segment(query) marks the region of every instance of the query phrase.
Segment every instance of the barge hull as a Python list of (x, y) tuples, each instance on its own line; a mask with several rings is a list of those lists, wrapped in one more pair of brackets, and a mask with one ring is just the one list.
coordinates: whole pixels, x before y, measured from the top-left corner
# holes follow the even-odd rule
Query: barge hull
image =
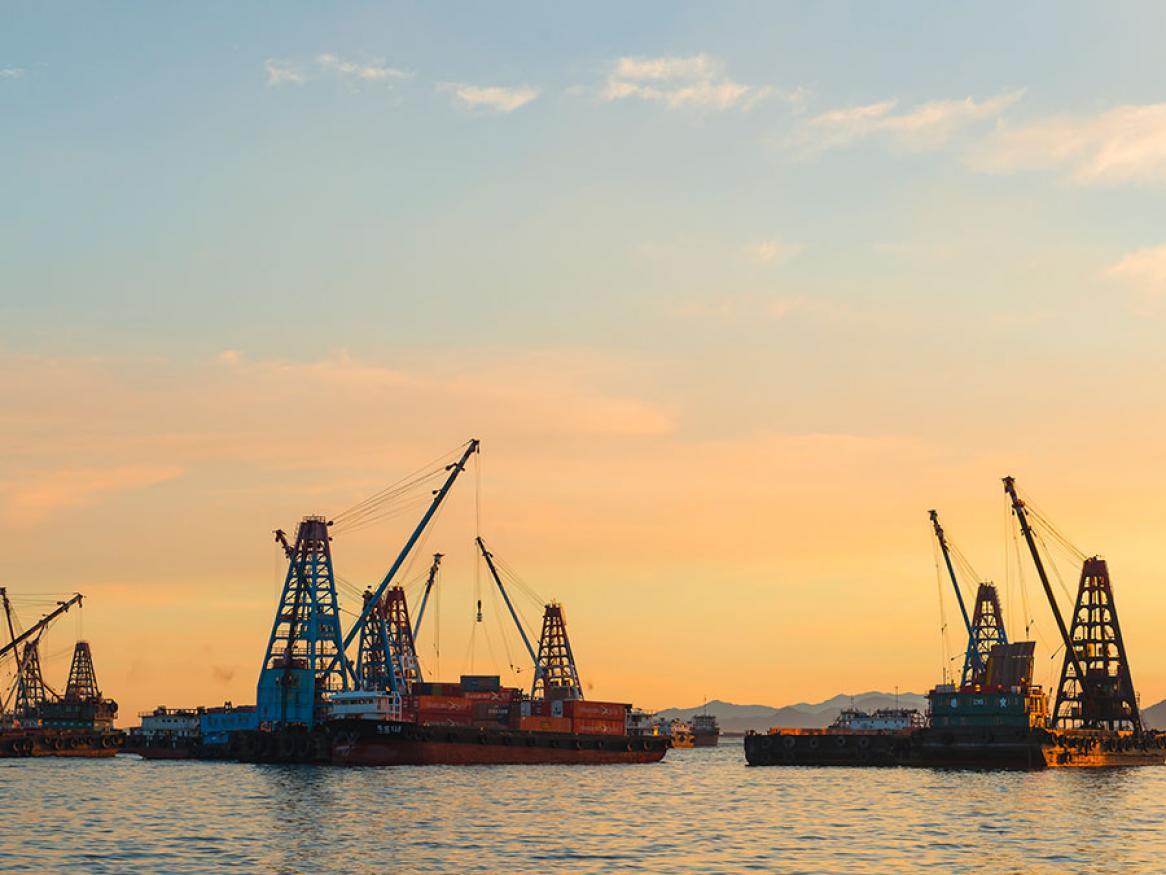
[(1057, 734), (1038, 729), (1015, 738), (986, 741), (979, 737), (962, 738), (952, 733), (939, 733), (925, 729), (903, 734), (865, 735), (840, 733), (811, 735), (781, 732), (745, 736), (745, 753), (748, 764), (755, 766), (890, 766), (1013, 770), (1040, 770), (1048, 768), (1109, 768), (1166, 764), (1166, 752), (1161, 735), (1151, 736), (1138, 746), (1126, 740), (1115, 746), (1117, 738), (1099, 734)]
[(501, 728), (449, 727), (392, 722), (355, 720), (331, 722), (322, 732), (258, 732), (236, 733), (232, 739), (232, 757), (248, 762), (297, 762), (342, 765), (388, 766), (397, 765), (523, 765), (546, 764), (575, 765), (642, 764), (661, 761), (667, 750), (667, 739), (661, 736), (591, 735), (535, 732)]

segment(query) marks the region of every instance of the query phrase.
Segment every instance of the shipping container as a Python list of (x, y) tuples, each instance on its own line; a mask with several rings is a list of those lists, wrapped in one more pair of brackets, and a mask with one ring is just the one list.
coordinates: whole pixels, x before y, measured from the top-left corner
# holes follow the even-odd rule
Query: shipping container
[(468, 715), (472, 713), (474, 702), (461, 697), (430, 695), (420, 695), (411, 698), (410, 706), (420, 712), (429, 712), (433, 713), (440, 712)]
[(495, 691), (466, 691), (462, 696), (468, 700), (502, 702), (508, 703), (521, 697), (521, 690), (510, 688), (506, 688)]
[(626, 729), (624, 721), (601, 720), (586, 718), (576, 718), (571, 721), (573, 731), (578, 734), (595, 735), (625, 735)]
[(563, 703), (564, 715), (576, 719), (582, 718), (602, 720), (624, 720), (630, 706), (625, 704), (587, 700), (568, 700)]
[(447, 712), (428, 712), (420, 711), (417, 716), (417, 723), (427, 725), (460, 726), (468, 726), (473, 723), (471, 714), (459, 714)]
[(494, 692), (500, 690), (500, 676), (492, 675), (462, 675), (460, 679), (460, 686), (463, 691), (486, 692)]
[(473, 718), (476, 720), (491, 720), (505, 722), (508, 720), (511, 711), (511, 707), (508, 703), (486, 702), (475, 702), (473, 705)]
[(412, 684), (411, 691), (414, 695), (455, 696), (460, 696), (462, 691), (459, 684), (446, 682), (416, 682)]
[(571, 731), (571, 722), (568, 718), (532, 716), (520, 718), (519, 728), (523, 730), (541, 732), (561, 732), (566, 733)]

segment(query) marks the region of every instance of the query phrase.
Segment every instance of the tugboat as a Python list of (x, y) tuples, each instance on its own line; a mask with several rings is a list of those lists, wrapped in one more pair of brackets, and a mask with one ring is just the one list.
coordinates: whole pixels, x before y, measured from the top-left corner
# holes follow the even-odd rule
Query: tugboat
[(97, 685), (89, 642), (79, 641), (76, 645), (64, 694), (55, 693), (43, 680), (38, 647), (42, 636), (52, 622), (75, 605), (80, 605), (83, 597), (78, 594), (58, 603), (57, 607), (22, 633), (17, 634), (13, 608), (6, 589), (0, 587), (0, 600), (3, 604), (10, 642), (0, 649), (0, 658), (12, 654), (16, 662), (13, 686), (5, 700), (13, 703), (11, 709), (0, 712), (0, 757), (52, 756), (65, 757), (111, 757), (124, 745), (124, 735), (112, 727), (118, 710), (116, 702), (103, 697)]
[(714, 747), (718, 745), (720, 734), (720, 728), (716, 716), (708, 712), (706, 703), (705, 710), (701, 713), (694, 715), (691, 722), (694, 743), (694, 747)]
[(1101, 557), (1080, 555), (1083, 562), (1071, 623), (1067, 626), (1053, 593), (1032, 526), (1037, 521), (1064, 545), (1069, 543), (1018, 496), (1013, 478), (1005, 477), (1004, 484), (1064, 644), (1064, 662), (1052, 710), (1045, 692), (1033, 682), (1034, 641), (1007, 642), (996, 589), (990, 584), (980, 583), (973, 618), (968, 618), (953, 563), (953, 552), (934, 511), (929, 512), (969, 635), (961, 685), (940, 684), (929, 693), (929, 721), (927, 726), (868, 736), (851, 729), (824, 740), (795, 730), (771, 730), (768, 735), (749, 735), (745, 741), (746, 758), (751, 765), (840, 765), (845, 764), (1028, 769), (1157, 765), (1166, 764), (1166, 734), (1148, 730), (1142, 723), (1119, 622), (1107, 565)]

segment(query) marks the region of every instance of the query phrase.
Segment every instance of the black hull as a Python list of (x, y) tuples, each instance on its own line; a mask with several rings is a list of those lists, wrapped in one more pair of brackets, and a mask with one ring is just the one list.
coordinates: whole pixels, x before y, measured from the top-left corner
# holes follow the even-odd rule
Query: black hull
[(885, 766), (1025, 770), (1067, 767), (1118, 767), (1166, 764), (1166, 736), (1154, 734), (1139, 740), (1099, 731), (1051, 732), (1042, 729), (1010, 730), (999, 734), (981, 731), (958, 732), (921, 729), (906, 733), (873, 734), (859, 733), (804, 734), (779, 732), (746, 736), (744, 746), (749, 766)]

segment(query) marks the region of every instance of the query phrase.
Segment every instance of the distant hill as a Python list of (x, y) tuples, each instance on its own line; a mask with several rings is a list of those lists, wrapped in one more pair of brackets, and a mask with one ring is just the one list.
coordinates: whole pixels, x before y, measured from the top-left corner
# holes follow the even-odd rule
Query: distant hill
[(1166, 729), (1166, 699), (1148, 708), (1144, 708), (1141, 712), (1144, 724), (1149, 728), (1160, 730)]
[[(717, 716), (722, 732), (731, 733), (743, 733), (750, 730), (765, 731), (774, 726), (793, 728), (824, 728), (836, 719), (842, 709), (852, 706), (866, 711), (896, 707), (896, 694), (872, 691), (851, 696), (841, 694), (819, 703), (801, 703), (780, 707), (761, 705), (741, 705), (714, 699), (707, 704), (688, 708), (671, 708), (660, 711), (659, 716), (663, 718), (688, 720), (695, 714), (706, 711)], [(925, 696), (912, 693), (901, 693), (898, 697), (899, 707), (914, 708), (925, 712), (927, 705)], [(1161, 714), (1166, 723), (1166, 706)]]

